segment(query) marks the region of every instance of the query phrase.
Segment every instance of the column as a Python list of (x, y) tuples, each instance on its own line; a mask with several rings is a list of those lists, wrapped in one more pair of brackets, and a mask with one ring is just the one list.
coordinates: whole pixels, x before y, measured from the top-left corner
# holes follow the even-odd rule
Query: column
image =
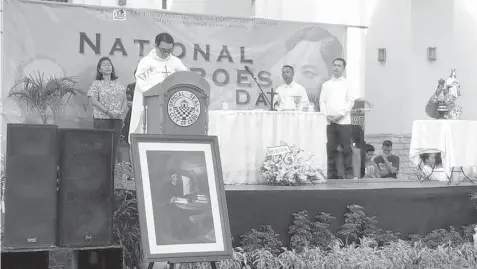
[[(126, 0), (126, 7), (131, 8), (135, 8), (154, 9), (162, 9), (162, 0)], [(170, 2), (170, 1), (171, 0), (167, 1)]]
[[(1, 160), (4, 155), (4, 146), (6, 142), (6, 124), (4, 124), (3, 99), (4, 95), (2, 90), (2, 92), (0, 92), (0, 158)], [(4, 66), (3, 55), (3, 12), (0, 12), (0, 30), (2, 34), (0, 34), (0, 59), (2, 59), (1, 63), (0, 61), (0, 81), (4, 81), (1, 78), (3, 78), (3, 64)], [(4, 2), (3, 0), (0, 4), (1, 6), (1, 10), (4, 10), (3, 6)], [(3, 202), (2, 201), (1, 206), (3, 206)], [(0, 213), (4, 211), (0, 210)], [(1, 220), (1, 216), (0, 214), (0, 218)], [(1, 188), (0, 191), (2, 191)]]
[(284, 18), (282, 18), (283, 2), (288, 0), (255, 0), (254, 7), (254, 16), (258, 18), (275, 19), (280, 20)]

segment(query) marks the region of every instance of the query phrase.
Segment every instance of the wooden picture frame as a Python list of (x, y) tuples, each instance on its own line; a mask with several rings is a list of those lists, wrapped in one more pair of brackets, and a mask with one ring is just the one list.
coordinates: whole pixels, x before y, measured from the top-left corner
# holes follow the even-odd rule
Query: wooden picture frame
[(220, 156), (217, 136), (140, 134), (131, 134), (131, 141), (132, 160), (135, 176), (143, 251), (145, 262), (156, 262), (167, 261), (171, 263), (219, 261), (231, 258), (233, 253)]

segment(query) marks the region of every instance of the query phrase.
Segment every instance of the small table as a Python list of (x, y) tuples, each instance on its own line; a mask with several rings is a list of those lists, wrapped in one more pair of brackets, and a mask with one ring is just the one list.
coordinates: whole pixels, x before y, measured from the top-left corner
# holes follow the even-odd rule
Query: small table
[(455, 168), (460, 167), (477, 167), (477, 121), (463, 120), (418, 120), (413, 122), (412, 137), (409, 154), (410, 160), (420, 167), (421, 163), (420, 158), (420, 154), (425, 153), (441, 153), (444, 171), (448, 175), (453, 173)]
[(276, 111), (217, 110), (209, 112), (209, 128), (208, 134), (218, 136), (225, 184), (260, 184), (261, 175), (259, 170), (265, 159), (268, 147), (279, 146), (281, 142), (298, 147), (305, 151), (301, 154), (306, 158), (309, 154), (313, 155), (312, 164), (321, 169), (326, 176), (327, 166), (327, 155), (326, 146), (327, 140), (326, 131), (327, 121), (324, 113), (314, 112)]

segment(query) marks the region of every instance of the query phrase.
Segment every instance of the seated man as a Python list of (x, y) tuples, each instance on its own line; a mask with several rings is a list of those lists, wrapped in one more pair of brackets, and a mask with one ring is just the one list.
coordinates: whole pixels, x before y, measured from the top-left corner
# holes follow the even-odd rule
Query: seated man
[(380, 173), (381, 178), (397, 178), (397, 176), (399, 169), (400, 160), (398, 156), (392, 154), (392, 142), (389, 140), (385, 140), (382, 145), (382, 150), (383, 154), (375, 158), (374, 161), (378, 166)]
[(375, 150), (374, 146), (370, 145), (371, 144), (366, 144), (365, 149), (366, 147), (365, 168), (365, 173), (364, 177), (367, 178), (381, 178), (380, 171), (377, 165), (373, 160)]
[(191, 178), (183, 174), (186, 171), (172, 170), (165, 179), (159, 192), (157, 204), (158, 208), (161, 207), (162, 215), (162, 222), (165, 222), (163, 229), (166, 234), (171, 237), (163, 238), (164, 242), (175, 242), (166, 240), (183, 240), (195, 237), (194, 230), (194, 226), (190, 223), (189, 218), (192, 214), (188, 211), (180, 208), (175, 204), (179, 202), (192, 202), (192, 195), (191, 188), (193, 188), (193, 180), (191, 183)]

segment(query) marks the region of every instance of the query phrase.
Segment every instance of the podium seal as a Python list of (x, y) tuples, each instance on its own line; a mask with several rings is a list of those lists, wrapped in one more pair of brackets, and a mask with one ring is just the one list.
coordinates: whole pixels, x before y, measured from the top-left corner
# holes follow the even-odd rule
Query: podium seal
[(167, 105), (168, 109), (168, 114), (171, 120), (177, 125), (182, 127), (186, 127), (191, 125), (195, 123), (198, 119), (201, 113), (200, 102), (197, 96), (190, 91), (181, 90), (174, 93), (169, 100)]

